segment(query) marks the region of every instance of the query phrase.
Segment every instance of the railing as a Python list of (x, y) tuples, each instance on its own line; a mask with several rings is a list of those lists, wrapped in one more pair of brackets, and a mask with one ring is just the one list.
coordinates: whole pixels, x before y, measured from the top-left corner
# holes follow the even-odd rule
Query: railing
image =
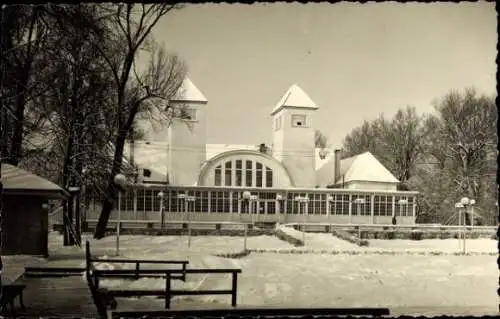
[(468, 230), (485, 231), (495, 231), (499, 228), (496, 226), (477, 226), (443, 225), (434, 224), (430, 225), (421, 224), (409, 225), (403, 225), (381, 224), (343, 224), (321, 223), (322, 222), (314, 223), (304, 223), (299, 222), (295, 223), (286, 223), (282, 226), (302, 226), (309, 227), (320, 226), (325, 227), (349, 229), (353, 229), (357, 230), (361, 228), (366, 229), (370, 229), (392, 230), (396, 229), (413, 230), (429, 230), (433, 231), (454, 230), (460, 230), (464, 229)]
[(178, 279), (182, 281), (185, 281), (186, 268), (189, 263), (188, 261), (145, 260), (112, 259), (93, 259), (92, 262), (120, 263), (130, 263), (135, 264), (135, 269), (127, 269), (95, 270), (95, 272), (98, 277), (111, 278), (131, 279), (148, 278), (165, 277), (165, 269), (140, 269), (140, 264), (169, 264), (182, 265), (181, 273), (172, 279)]

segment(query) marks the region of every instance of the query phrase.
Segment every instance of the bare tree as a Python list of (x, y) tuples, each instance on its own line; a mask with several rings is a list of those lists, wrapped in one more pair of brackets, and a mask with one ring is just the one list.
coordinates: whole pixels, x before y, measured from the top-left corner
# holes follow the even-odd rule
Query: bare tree
[(42, 6), (15, 5), (5, 6), (2, 12), (2, 46), (0, 59), (2, 59), (2, 109), (4, 113), (4, 123), (6, 128), (3, 132), (4, 143), (2, 152), (10, 164), (17, 165), (20, 159), (25, 125), (24, 118), (27, 104), (42, 91), (47, 87), (42, 79), (44, 65), (39, 58), (43, 51), (43, 47), (47, 33), (47, 28), (43, 20), (44, 10)]
[(416, 163), (424, 151), (424, 145), (425, 131), (423, 128), (423, 117), (417, 114), (415, 108), (407, 106), (405, 109), (399, 109), (393, 118), (391, 123), (382, 127), (382, 137), (381, 141), (383, 145), (384, 152), (390, 159), (389, 169), (395, 174), (402, 184), (405, 184), (412, 176), (414, 172)]
[(496, 160), (497, 154), (496, 147), (498, 140), (496, 124), (498, 116), (494, 97), (478, 94), (473, 88), (469, 88), (463, 93), (452, 91), (439, 100), (435, 102), (435, 107), (438, 114), (428, 121), (431, 141), (431, 152), (448, 178), (453, 183), (448, 192), (453, 193), (458, 197), (463, 196), (474, 198), (480, 207), (490, 212), (494, 210), (494, 198), (496, 198), (495, 182), (497, 169)]
[(398, 111), (391, 120), (386, 120), (383, 114), (376, 119), (370, 122), (366, 121), (359, 127), (353, 130), (344, 140), (344, 157), (352, 156), (369, 151), (400, 181), (400, 189), (407, 189), (407, 183), (414, 173), (417, 160), (420, 158), (424, 150), (425, 131), (423, 127), (423, 116), (418, 115), (414, 107), (407, 107)]
[(117, 195), (117, 191), (113, 182), (113, 177), (121, 171), (125, 142), (129, 133), (133, 127), (137, 115), (147, 108), (155, 107), (161, 112), (165, 111), (166, 103), (157, 103), (153, 105), (153, 101), (163, 100), (168, 101), (177, 91), (180, 86), (185, 75), (184, 65), (177, 56), (169, 55), (161, 50), (154, 54), (145, 72), (141, 75), (134, 73), (134, 62), (139, 49), (144, 45), (158, 21), (170, 11), (179, 7), (175, 5), (163, 4), (144, 5), (124, 4), (105, 6), (105, 10), (109, 15), (112, 21), (109, 25), (110, 31), (114, 33), (114, 42), (122, 54), (117, 55), (115, 49), (111, 55), (107, 47), (101, 47), (100, 53), (107, 62), (109, 69), (113, 75), (116, 95), (114, 104), (117, 121), (116, 125), (118, 133), (114, 142), (114, 158), (106, 189), (106, 194), (94, 236), (96, 238), (104, 238), (107, 223)]

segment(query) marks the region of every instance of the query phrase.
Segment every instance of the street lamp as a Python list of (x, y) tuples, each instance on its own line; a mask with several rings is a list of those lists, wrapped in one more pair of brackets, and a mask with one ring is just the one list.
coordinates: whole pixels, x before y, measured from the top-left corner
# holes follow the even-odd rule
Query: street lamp
[(159, 197), (160, 203), (160, 207), (161, 225), (161, 229), (164, 229), (164, 210), (163, 208), (164, 204), (163, 200), (164, 194), (162, 191), (160, 191), (157, 196)]
[[(250, 203), (251, 193), (248, 191), (244, 191), (242, 195), (244, 205), (247, 213), (250, 214)], [(244, 226), (244, 251), (246, 251), (247, 247), (247, 239), (248, 225), (245, 221)]]
[(471, 210), (471, 229), (473, 229), (474, 225), (474, 206), (476, 203), (477, 202), (473, 199), (471, 199), (469, 203)]
[(279, 224), (281, 220), (281, 211), (283, 206), (284, 196), (280, 194), (277, 194), (276, 196), (277, 206), (276, 213), (278, 218), (277, 221), (277, 225), (275, 226), (279, 227)]
[(256, 195), (251, 195), (250, 198), (251, 213), (251, 217), (252, 225), (255, 225), (255, 216), (257, 213), (257, 207), (256, 205), (258, 198)]
[(463, 245), (462, 242), (462, 211), (465, 206), (464, 203), (468, 203), (468, 198), (466, 202), (466, 198), (462, 198), (461, 202), (456, 202), (455, 207), (458, 211), (458, 234), (459, 246), (459, 250), (462, 250), (465, 254), (465, 236), (463, 239)]
[(189, 210), (189, 202), (194, 203), (196, 198), (194, 197), (196, 196), (186, 196), (185, 198), (187, 215), (188, 219), (188, 247), (190, 247), (191, 241), (191, 224), (190, 226), (191, 218), (191, 210)]
[[(187, 210), (185, 198), (186, 198), (186, 194), (180, 193), (182, 194), (178, 194), (177, 197), (178, 199), (182, 200), (182, 202), (184, 206), (184, 211), (186, 212)], [(185, 217), (181, 213), (182, 218), (181, 219), (183, 223)], [(181, 235), (182, 238), (183, 230), (183, 226), (180, 233)]]
[(128, 185), (126, 178), (123, 174), (117, 174), (114, 178), (114, 184), (117, 186), (118, 190), (118, 213), (116, 227), (116, 255), (119, 256), (119, 244), (121, 217), (121, 196), (122, 192), (126, 191), (126, 189)]

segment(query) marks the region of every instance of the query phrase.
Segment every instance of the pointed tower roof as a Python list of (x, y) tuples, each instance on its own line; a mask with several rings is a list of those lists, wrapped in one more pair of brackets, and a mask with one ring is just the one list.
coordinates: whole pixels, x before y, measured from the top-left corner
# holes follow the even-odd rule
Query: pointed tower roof
[(297, 84), (293, 84), (287, 91), (280, 100), (270, 114), (273, 115), (278, 112), (281, 108), (286, 107), (308, 108), (313, 109), (318, 109), (318, 107), (311, 99)]
[(171, 101), (176, 102), (196, 102), (207, 103), (208, 101), (201, 91), (196, 87), (190, 79), (186, 77), (183, 81), (176, 94)]

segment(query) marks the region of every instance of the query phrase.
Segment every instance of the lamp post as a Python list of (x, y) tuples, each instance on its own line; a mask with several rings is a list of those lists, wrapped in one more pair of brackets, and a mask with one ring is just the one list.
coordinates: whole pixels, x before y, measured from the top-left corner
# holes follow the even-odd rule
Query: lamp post
[(186, 208), (188, 221), (188, 247), (190, 247), (191, 241), (191, 224), (190, 226), (191, 218), (191, 210), (189, 210), (189, 203), (194, 203), (195, 199), (195, 196), (186, 196), (185, 201)]
[(464, 206), (461, 202), (457, 202), (456, 204), (455, 202), (455, 207), (457, 211), (458, 215), (458, 234), (459, 246), (459, 250), (462, 250), (461, 237), (461, 210), (462, 210)]
[(477, 202), (473, 199), (471, 199), (469, 203), (471, 211), (471, 230), (473, 230), (474, 226), (474, 206), (476, 203)]
[(114, 178), (114, 182), (118, 189), (118, 205), (116, 229), (116, 256), (119, 256), (119, 242), (121, 223), (121, 196), (123, 191), (125, 191), (128, 185), (126, 178), (123, 174), (117, 174)]
[[(332, 204), (334, 201), (334, 196), (332, 195), (327, 195), (327, 205), (328, 221), (331, 223), (332, 205)], [(331, 225), (330, 223), (328, 230), (329, 228), (329, 232), (332, 232), (332, 223)]]
[(163, 208), (164, 204), (163, 200), (164, 194), (161, 190), (157, 195), (160, 201), (160, 208), (161, 226), (162, 231), (164, 228), (164, 210)]
[(277, 194), (276, 197), (277, 206), (276, 213), (278, 218), (277, 219), (277, 225), (276, 225), (278, 228), (281, 220), (281, 215), (282, 203), (284, 199), (282, 195), (281, 194)]
[(252, 224), (254, 227), (255, 223), (255, 216), (257, 213), (257, 207), (256, 205), (258, 198), (256, 195), (251, 195), (250, 198), (251, 214), (251, 218)]
[[(179, 199), (183, 201), (182, 202), (184, 206), (184, 212), (188, 211), (187, 210), (185, 198), (186, 198), (186, 194), (181, 194), (183, 193), (177, 195), (178, 200)], [(182, 221), (184, 221), (184, 215), (182, 215)], [(180, 235), (181, 233), (181, 237), (183, 232), (181, 229)]]
[[(465, 234), (466, 227), (465, 223), (466, 219), (465, 220), (466, 215), (468, 212), (468, 207), (471, 207), (472, 219), (473, 217), (473, 206), (474, 206), (476, 202), (474, 199), (470, 199), (466, 197), (463, 197), (460, 201), (461, 206), (463, 207), (464, 213), (464, 219), (462, 228), (463, 244), (463, 252), (465, 255), (466, 251), (466, 232)], [(459, 225), (463, 223), (462, 222), (461, 214), (459, 214), (459, 217), (460, 221)]]
[[(242, 195), (244, 205), (247, 213), (250, 214), (250, 203), (251, 193), (248, 191), (244, 191)], [(248, 225), (245, 221), (244, 228), (244, 251), (248, 250), (247, 249), (247, 239)]]

